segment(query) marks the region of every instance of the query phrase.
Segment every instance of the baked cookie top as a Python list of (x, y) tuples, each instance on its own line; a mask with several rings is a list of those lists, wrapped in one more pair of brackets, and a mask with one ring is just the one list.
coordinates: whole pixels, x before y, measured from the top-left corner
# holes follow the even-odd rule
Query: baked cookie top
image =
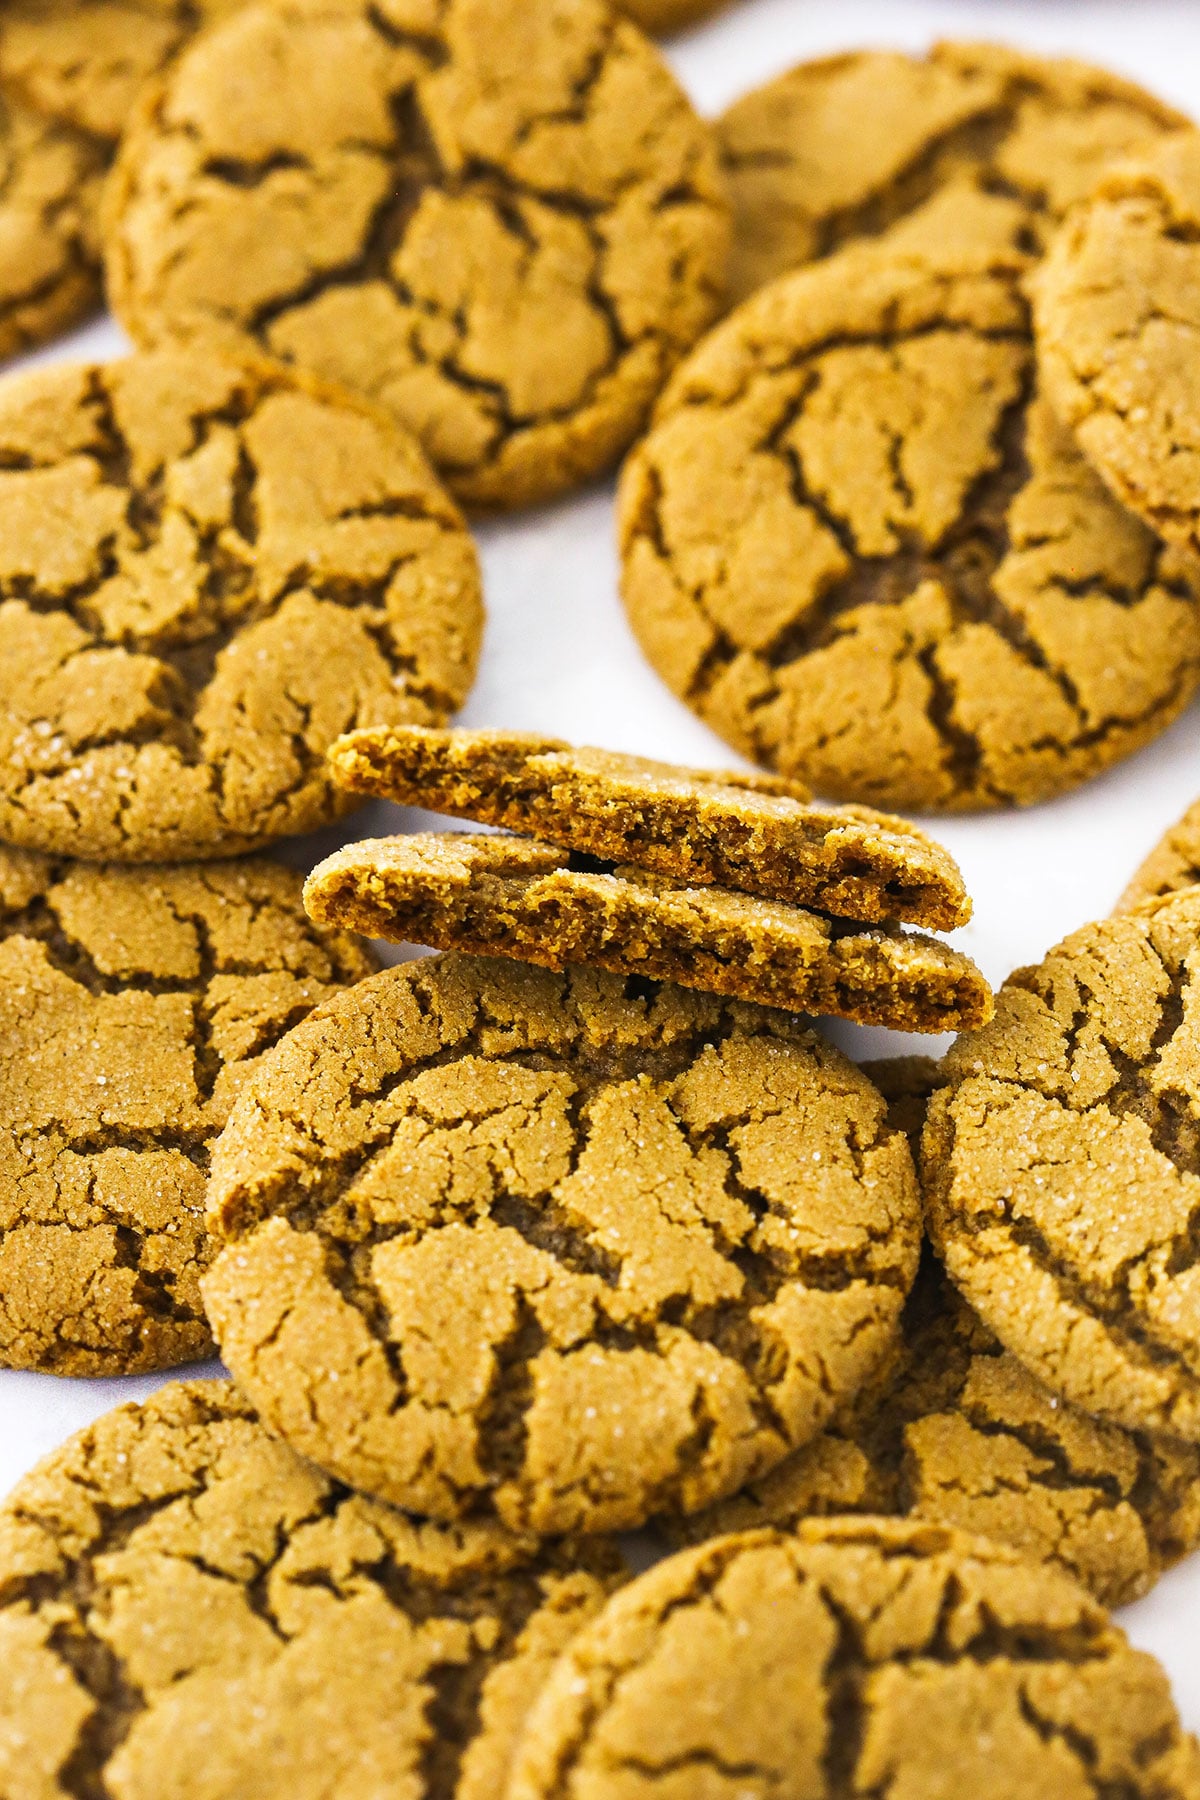
[[(730, 220), (713, 142), (653, 45), (603, 0), (381, 0), (285, 0), (243, 10), (189, 49), (129, 129), (110, 192), (108, 271), (113, 307), (139, 343), (213, 330), (366, 392), (412, 427), (459, 497), (478, 505), (524, 505), (576, 485), (610, 463), (637, 433), (667, 373), (722, 304)], [(263, 105), (270, 92), (287, 94), (287, 105)]]
[(384, 414), (278, 367), (187, 350), (134, 356), (105, 366), (58, 365), (9, 381), (0, 397), (0, 837), (31, 849), (132, 862), (210, 856), (243, 850), (328, 822), (348, 809), (324, 765), (328, 745), (353, 724), (443, 721), (463, 699), (473, 675), (483, 622), (477, 557), (461, 519), (409, 435)]
[(17, 1487), (0, 1512), (0, 1785), (6, 1793), (53, 1800), (92, 1791), (138, 1800), (186, 1794), (198, 1800), (313, 1800), (334, 1791), (344, 1800), (372, 1800), (383, 1792), (435, 1800), (493, 1800), (502, 1791), (520, 1721), (558, 1653), (625, 1576), (616, 1548), (603, 1541), (546, 1544), (485, 1523), (449, 1528), (421, 1522), (347, 1491), (266, 1433), (231, 1382), (170, 1383), (144, 1404), (112, 1411), (56, 1451)]
[(979, 1321), (928, 1254), (904, 1312), (902, 1338), (877, 1375), (821, 1436), (733, 1498), (668, 1528), (675, 1540), (696, 1542), (728, 1532), (766, 1526), (789, 1530), (806, 1517), (849, 1513), (904, 1514), (977, 1534), (1066, 1571), (1108, 1606), (1124, 1605), (1146, 1593), (1166, 1568), (1200, 1545), (1200, 1448), (1169, 1437), (1127, 1430), (1095, 1418), (1045, 1388)]
[(671, 381), (651, 431), (626, 462), (619, 502), (625, 600), (638, 639), (667, 684), (736, 748), (837, 798), (924, 809), (963, 810), (1034, 802), (1076, 785), (1144, 744), (1180, 712), (1200, 682), (1200, 563), (1170, 549), (1114, 500), (1036, 390), (1019, 203), (960, 186), (946, 191), (886, 237), (775, 281), (714, 330)]
[(514, 831), (691, 883), (722, 886), (867, 922), (894, 919), (947, 930), (967, 922), (972, 910), (959, 869), (946, 849), (906, 820), (861, 809), (813, 805), (803, 784), (763, 773), (697, 770), (510, 730), (363, 729), (334, 744), (329, 755), (335, 777), (352, 790)]
[(1047, 395), (1088, 456), (1120, 499), (1167, 539), (1195, 550), (1200, 546), (1200, 393), (1192, 376), (1200, 344), (1200, 132), (1190, 131), (1163, 139), (1152, 152), (1106, 172), (1087, 200), (1074, 210), (1051, 247), (1035, 288), (1039, 352)]
[(451, 955), (394, 969), (335, 1001), (291, 1034), (240, 1098), (215, 1154), (208, 1217), (225, 1244), (203, 1288), (221, 1352), (269, 1426), (342, 1480), (432, 1517), (487, 1516), (545, 1532), (633, 1527), (664, 1507), (690, 1511), (733, 1491), (817, 1432), (885, 1355), (917, 1265), (920, 1211), (908, 1142), (887, 1128), (881, 1097), (844, 1057), (786, 1014), (585, 968), (559, 975), (512, 963)]
[(941, 42), (922, 57), (887, 51), (854, 51), (801, 64), (737, 100), (716, 125), (734, 206), (735, 227), (732, 291), (738, 301), (788, 269), (824, 256), (856, 237), (876, 235), (923, 204), (944, 187), (968, 174), (989, 190), (1018, 200), (1030, 246), (1041, 246), (1069, 205), (1087, 192), (1103, 164), (1188, 121), (1142, 88), (1082, 62), (1031, 55), (1001, 44)]
[(1049, 1386), (1087, 1410), (1133, 1429), (1165, 1430), (1200, 1443), (1200, 1291), (1195, 1221), (1200, 1200), (1200, 1039), (1196, 1036), (1200, 891), (1192, 888), (1122, 917), (1084, 926), (1033, 968), (1020, 970), (1003, 986), (992, 1025), (959, 1039), (943, 1065), (952, 1084), (933, 1095), (924, 1140), (925, 1191), (931, 1232), (953, 1280), (1003, 1343)]
[(369, 839), (336, 852), (313, 871), (304, 888), (309, 916), (386, 940), (509, 957), (558, 971), (577, 963), (648, 977), (811, 1015), (832, 1015), (899, 1030), (939, 1032), (983, 1024), (991, 1014), (991, 990), (968, 957), (933, 938), (880, 927), (868, 930), (805, 909), (721, 888), (690, 886), (629, 865), (610, 864), (518, 837), (448, 833)]
[(0, 99), (0, 358), (7, 358), (53, 337), (99, 304), (101, 289), (98, 212), (106, 158), (100, 148), (75, 131), (46, 120), (6, 91)]
[(1194, 804), (1166, 834), (1141, 865), (1123, 893), (1115, 911), (1121, 913), (1132, 911), (1146, 902), (1200, 884), (1200, 800)]
[(203, 1220), (209, 1146), (261, 1055), (322, 1000), (373, 971), (377, 964), (351, 939), (307, 922), (297, 874), (265, 860), (135, 869), (57, 861), (0, 846), (0, 1364), (70, 1375), (125, 1374), (191, 1360), (213, 1348), (197, 1285), (213, 1251)]
[(887, 1792), (895, 1796), (1058, 1794), (1081, 1800), (1107, 1788), (1140, 1800), (1191, 1800), (1200, 1788), (1200, 1753), (1178, 1720), (1165, 1673), (1150, 1655), (1134, 1650), (1103, 1610), (1074, 1583), (999, 1546), (931, 1525), (871, 1519), (803, 1523), (793, 1536), (765, 1531), (731, 1535), (671, 1558), (617, 1594), (563, 1655), (527, 1719), (506, 1800), (638, 1800), (657, 1789), (665, 1794), (786, 1794), (796, 1800), (836, 1800), (847, 1794)]

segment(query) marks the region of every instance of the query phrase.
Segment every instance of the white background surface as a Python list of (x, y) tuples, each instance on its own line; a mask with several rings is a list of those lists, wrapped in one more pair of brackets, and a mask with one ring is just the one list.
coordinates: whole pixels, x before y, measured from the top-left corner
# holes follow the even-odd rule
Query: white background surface
[[(729, 765), (732, 755), (663, 688), (639, 655), (619, 607), (609, 487), (539, 513), (488, 525), (480, 531), (490, 620), (481, 674), (461, 722), (544, 730), (576, 740), (699, 764)], [(1031, 49), (1065, 52), (1109, 65), (1200, 118), (1200, 0), (742, 0), (730, 12), (672, 45), (671, 58), (701, 111), (714, 113), (743, 91), (802, 58), (857, 45), (921, 48), (938, 35), (1001, 38)], [(1135, 865), (1200, 791), (1200, 709), (1199, 704), (1149, 750), (1075, 795), (1027, 813), (938, 823), (934, 828), (959, 859), (976, 904), (975, 919), (957, 938), (997, 985), (1015, 965), (1036, 960), (1068, 930), (1109, 910)], [(0, 1493), (67, 1434), (122, 1399), (142, 1396), (167, 1377), (88, 1383), (0, 1371)], [(1134, 1640), (1165, 1660), (1187, 1725), (1200, 1732), (1200, 1559), (1199, 1555), (1167, 1577), (1150, 1597), (1123, 1614)], [(117, 328), (103, 321), (43, 354), (39, 360), (111, 355), (123, 348)], [(833, 1033), (852, 1054), (880, 1054), (906, 1041), (845, 1026)], [(352, 820), (342, 839), (392, 830), (404, 815), (379, 805)], [(319, 845), (293, 845), (287, 857), (308, 864), (336, 842), (332, 834)]]

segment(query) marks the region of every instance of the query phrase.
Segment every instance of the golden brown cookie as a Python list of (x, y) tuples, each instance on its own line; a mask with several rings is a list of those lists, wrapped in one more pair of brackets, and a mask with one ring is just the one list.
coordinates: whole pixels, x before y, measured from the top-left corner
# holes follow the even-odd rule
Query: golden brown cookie
[(801, 64), (739, 99), (716, 124), (734, 207), (735, 224), (732, 293), (739, 300), (785, 271), (829, 254), (854, 238), (878, 234), (964, 175), (1019, 202), (1030, 247), (1040, 247), (1070, 204), (1087, 192), (1103, 164), (1187, 122), (1183, 116), (1134, 84), (1082, 62), (1035, 56), (1000, 44), (942, 42), (923, 57), (883, 51), (854, 51)]
[(1192, 1800), (1200, 1790), (1200, 1750), (1178, 1721), (1166, 1674), (1150, 1655), (1134, 1650), (1103, 1610), (1070, 1580), (997, 1545), (930, 1525), (871, 1519), (805, 1523), (794, 1536), (765, 1531), (731, 1535), (671, 1558), (619, 1592), (562, 1656), (526, 1721), (505, 1800), (742, 1800), (842, 1800), (843, 1795), (887, 1794), (895, 1800), (947, 1800), (966, 1793), (990, 1800), (1052, 1794), (1074, 1800), (1111, 1792), (1135, 1800)]
[(519, 960), (555, 970), (582, 963), (812, 1015), (832, 1015), (899, 1030), (938, 1032), (982, 1025), (991, 1015), (991, 989), (968, 957), (933, 938), (880, 927), (864, 931), (802, 908), (725, 889), (681, 884), (634, 867), (579, 857), (527, 838), (446, 833), (366, 840), (338, 851), (314, 870), (304, 888), (310, 917), (379, 938)]
[(778, 280), (716, 329), (677, 373), (622, 478), (620, 516), (626, 608), (643, 648), (668, 685), (737, 749), (838, 799), (955, 812), (1038, 801), (1077, 785), (1146, 743), (1178, 715), (1200, 684), (1200, 562), (1170, 549), (1114, 500), (1036, 391), (1017, 202), (951, 189), (885, 237)]
[(246, 9), (190, 48), (129, 130), (110, 193), (108, 275), (113, 305), (137, 342), (154, 345), (171, 335), (213, 332), (244, 348), (252, 344), (365, 392), (412, 427), (459, 497), (476, 505), (524, 505), (577, 485), (609, 464), (637, 433), (667, 373), (721, 307), (730, 223), (712, 139), (651, 43), (603, 0), (451, 0), (437, 9), (420, 0), (282, 0)]
[(787, 1014), (584, 968), (558, 975), (512, 963), (451, 955), (394, 969), (335, 1001), (288, 1036), (241, 1096), (215, 1156), (208, 1217), (225, 1245), (203, 1287), (221, 1352), (273, 1431), (352, 1485), (434, 1517), (497, 1516), (508, 1525), (550, 1532), (634, 1527), (659, 1509), (693, 1510), (737, 1489), (815, 1433), (885, 1356), (916, 1269), (920, 1213), (908, 1142), (887, 1127), (881, 1097), (844, 1057)]
[(729, 0), (619, 0), (620, 8), (644, 31), (658, 35), (665, 35), (701, 21), (722, 8)]
[(1200, 1443), (1200, 1128), (1200, 955), (1200, 889), (1189, 889), (1122, 917), (1088, 925), (1065, 940), (1038, 967), (1020, 970), (1003, 986), (992, 1025), (958, 1040), (943, 1065), (951, 1085), (933, 1095), (924, 1140), (925, 1189), (931, 1232), (953, 1280), (1001, 1341), (1049, 1386), (1088, 1411), (1132, 1429), (1166, 1431)]
[(261, 1056), (316, 1005), (377, 967), (365, 950), (343, 935), (311, 926), (303, 914), (298, 875), (266, 860), (135, 869), (57, 861), (0, 847), (0, 1364), (70, 1375), (118, 1374), (166, 1366), (209, 1354), (212, 1344), (197, 1285), (213, 1251), (204, 1224), (204, 1193), (210, 1145)]
[(859, 809), (810, 805), (806, 788), (786, 779), (753, 773), (702, 771), (518, 732), (386, 728), (358, 731), (331, 747), (330, 761), (335, 777), (352, 790), (499, 827), (617, 862), (628, 862), (689, 884), (723, 886), (872, 923), (891, 918), (947, 931), (969, 920), (972, 908), (959, 869), (946, 850), (908, 821)]
[(1046, 393), (1115, 494), (1166, 539), (1194, 550), (1200, 547), (1200, 387), (1194, 374), (1200, 345), (1200, 132), (1188, 131), (1163, 140), (1150, 154), (1106, 172), (1086, 202), (1073, 210), (1039, 272), (1036, 301), (1039, 352)]
[(482, 619), (477, 557), (461, 519), (410, 437), (382, 412), (274, 366), (186, 351), (139, 355), (105, 366), (58, 365), (8, 382), (0, 399), (0, 837), (30, 849), (125, 861), (205, 857), (248, 849), (335, 819), (348, 809), (324, 765), (328, 744), (353, 724), (443, 721), (464, 698), (476, 666)]
[(51, 338), (99, 305), (101, 290), (97, 213), (106, 159), (101, 150), (82, 135), (44, 119), (7, 92), (0, 96), (0, 358), (6, 358)]
[(546, 1544), (487, 1523), (448, 1528), (417, 1521), (335, 1484), (264, 1431), (231, 1382), (169, 1383), (142, 1406), (123, 1406), (72, 1438), (19, 1484), (0, 1514), (0, 1789), (14, 1800), (65, 1800), (85, 1794), (135, 1800), (376, 1800), (383, 1795), (428, 1800), (494, 1800), (501, 1793), (522, 1719), (555, 1658), (625, 1577), (615, 1546), (603, 1540)]
[(806, 1517), (855, 1512), (907, 1515), (984, 1536), (1068, 1572), (1106, 1605), (1123, 1605), (1147, 1592), (1166, 1569), (1200, 1544), (1200, 1447), (1098, 1421), (1044, 1387), (983, 1326), (928, 1255), (905, 1310), (902, 1341), (869, 1386), (821, 1436), (739, 1495), (668, 1529), (675, 1541), (699, 1542), (716, 1535), (762, 1526), (790, 1529)]
[(1138, 869), (1114, 910), (1118, 914), (1130, 912), (1144, 903), (1200, 883), (1200, 801), (1197, 801), (1167, 833)]

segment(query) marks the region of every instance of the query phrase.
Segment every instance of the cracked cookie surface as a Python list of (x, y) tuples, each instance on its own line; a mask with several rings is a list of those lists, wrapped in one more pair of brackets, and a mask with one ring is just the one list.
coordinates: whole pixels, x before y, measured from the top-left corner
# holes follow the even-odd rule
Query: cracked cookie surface
[(291, 1034), (241, 1096), (214, 1156), (208, 1216), (224, 1244), (203, 1289), (221, 1352), (273, 1431), (356, 1487), (437, 1518), (483, 1515), (542, 1532), (633, 1527), (664, 1507), (688, 1512), (733, 1491), (817, 1432), (886, 1354), (917, 1265), (920, 1214), (908, 1142), (886, 1126), (883, 1100), (845, 1058), (787, 1014), (584, 968), (558, 975), (511, 963), (450, 955), (392, 970), (335, 1001)]
[(106, 366), (57, 366), (10, 381), (0, 402), (0, 837), (29, 849), (131, 862), (227, 855), (332, 821), (348, 809), (324, 764), (328, 744), (355, 723), (440, 722), (463, 700), (473, 675), (483, 622), (477, 557), (463, 522), (409, 435), (381, 412), (276, 367), (185, 351), (136, 355)]
[(345, 935), (312, 926), (303, 914), (299, 876), (267, 861), (133, 869), (58, 861), (0, 847), (0, 1363), (68, 1375), (121, 1375), (209, 1355), (212, 1345), (197, 1284), (214, 1251), (203, 1221), (209, 1147), (260, 1056), (320, 1002), (376, 969), (368, 953)]
[[(140, 343), (202, 331), (261, 348), (367, 393), (410, 425), (459, 497), (481, 506), (526, 504), (575, 486), (609, 464), (636, 434), (669, 370), (721, 307), (729, 218), (712, 139), (648, 39), (601, 0), (384, 0), (378, 4), (284, 0), (246, 9), (191, 48), (130, 128), (109, 193), (108, 274), (114, 309)], [(287, 91), (287, 107), (263, 107), (261, 94)]]
[(616, 1548), (605, 1541), (547, 1544), (485, 1524), (448, 1528), (420, 1522), (342, 1488), (267, 1434), (231, 1382), (170, 1383), (144, 1404), (114, 1410), (64, 1445), (22, 1481), (0, 1511), (0, 1787), (15, 1800), (63, 1800), (88, 1794), (123, 1800), (322, 1800), (376, 1800), (380, 1794), (435, 1800), (493, 1800), (501, 1792), (521, 1720), (555, 1658), (625, 1577)]
[(1150, 153), (1108, 171), (1085, 202), (1072, 211), (1038, 273), (1035, 295), (1039, 356), (1047, 396), (1116, 495), (1166, 539), (1194, 550), (1200, 547), (1200, 401), (1193, 374), (1200, 346), (1200, 132), (1190, 131), (1167, 138)]
[(712, 332), (671, 381), (649, 435), (630, 456), (621, 481), (620, 518), (625, 606), (644, 650), (668, 685), (737, 749), (836, 798), (951, 812), (1034, 802), (1073, 787), (1145, 744), (1177, 716), (1200, 684), (1200, 562), (1162, 542), (1114, 500), (1037, 392), (1016, 203), (957, 187), (879, 240), (778, 280)]
[(84, 136), (43, 118), (7, 91), (0, 99), (0, 358), (7, 358), (53, 337), (100, 305), (101, 285), (98, 209), (107, 157)]
[(651, 1796), (696, 1800), (845, 1800), (846, 1795), (887, 1794), (895, 1800), (945, 1800), (964, 1791), (993, 1800), (1024, 1793), (1085, 1800), (1104, 1792), (1139, 1800), (1193, 1800), (1200, 1788), (1200, 1751), (1179, 1722), (1166, 1674), (1150, 1655), (1134, 1650), (1106, 1613), (1073, 1582), (991, 1543), (925, 1524), (865, 1520), (806, 1522), (791, 1537), (768, 1531), (735, 1534), (671, 1558), (618, 1593), (564, 1653), (528, 1718), (505, 1800), (650, 1800)]
[(993, 1024), (958, 1040), (943, 1064), (950, 1085), (934, 1094), (922, 1143), (930, 1231), (954, 1282), (1003, 1343), (1049, 1386), (1090, 1412), (1131, 1428), (1165, 1431), (1200, 1443), (1200, 890), (1190, 889), (1124, 916), (1089, 925), (1069, 937), (1036, 967), (1017, 971), (999, 992)]
[(377, 938), (487, 956), (504, 956), (556, 970), (580, 963), (816, 1016), (837, 1016), (897, 1030), (936, 1032), (979, 1026), (991, 1016), (990, 989), (971, 959), (933, 938), (882, 928), (864, 930), (805, 909), (721, 888), (690, 886), (639, 869), (577, 856), (527, 838), (446, 833), (369, 840), (343, 848), (318, 866), (305, 883), (304, 902), (311, 918)]
[(1123, 893), (1115, 911), (1120, 914), (1131, 911), (1148, 901), (1177, 892), (1200, 883), (1200, 801), (1197, 801), (1164, 836), (1141, 865)]
[(852, 239), (878, 234), (964, 175), (1019, 202), (1028, 244), (1040, 248), (1070, 205), (1084, 196), (1104, 164), (1186, 123), (1185, 117), (1132, 83), (1078, 61), (1031, 56), (1002, 44), (940, 42), (923, 58), (882, 51), (857, 51), (801, 64), (736, 101), (715, 126), (734, 205), (733, 297), (738, 301), (785, 271), (827, 255)]
[(333, 745), (329, 759), (337, 779), (353, 790), (487, 824), (614, 861), (631, 863), (673, 879), (727, 887), (783, 902), (815, 905), (824, 911), (870, 923), (894, 919), (945, 931), (968, 922), (972, 908), (959, 870), (946, 849), (907, 820), (862, 809), (812, 805), (804, 785), (766, 774), (696, 770), (526, 733), (486, 730), (436, 730), (418, 727), (359, 731)]
[(1200, 1448), (1162, 1435), (1134, 1433), (1095, 1419), (1042, 1386), (982, 1325), (928, 1254), (904, 1313), (902, 1341), (867, 1388), (820, 1437), (739, 1495), (667, 1530), (679, 1541), (698, 1542), (724, 1533), (766, 1526), (789, 1530), (806, 1517), (864, 1513), (911, 1516), (1008, 1544), (1029, 1559), (1058, 1565), (1109, 1607), (1126, 1604), (1146, 1593), (1166, 1569), (1200, 1544)]

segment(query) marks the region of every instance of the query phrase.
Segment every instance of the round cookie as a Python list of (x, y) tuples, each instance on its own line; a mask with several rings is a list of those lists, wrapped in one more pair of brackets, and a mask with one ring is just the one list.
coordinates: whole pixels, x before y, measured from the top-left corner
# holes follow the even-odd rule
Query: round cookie
[(619, 0), (621, 10), (646, 32), (657, 35), (665, 35), (706, 19), (727, 4), (727, 0)]
[(185, 351), (138, 355), (104, 366), (57, 365), (8, 382), (0, 398), (0, 838), (40, 851), (135, 862), (233, 854), (335, 820), (351, 806), (324, 766), (328, 745), (353, 724), (443, 721), (467, 694), (483, 624), (477, 558), (463, 523), (410, 437), (382, 412), (274, 366)]
[(1106, 172), (1086, 202), (1072, 212), (1039, 271), (1036, 298), (1039, 353), (1047, 395), (1115, 494), (1166, 539), (1194, 550), (1200, 547), (1200, 388), (1194, 372), (1200, 348), (1200, 132), (1190, 131), (1165, 139), (1152, 153)]
[(435, 1800), (493, 1800), (501, 1793), (522, 1718), (557, 1655), (625, 1577), (615, 1546), (603, 1541), (547, 1544), (484, 1523), (450, 1529), (422, 1522), (345, 1490), (266, 1433), (231, 1383), (170, 1383), (142, 1406), (121, 1407), (71, 1439), (21, 1482), (0, 1513), (0, 1788), (14, 1799), (63, 1800), (86, 1793), (130, 1800), (325, 1800), (375, 1800), (383, 1794)]
[(6, 358), (46, 341), (98, 306), (101, 294), (97, 213), (106, 160), (100, 149), (78, 133), (47, 121), (9, 94), (0, 95), (0, 358)]
[(377, 966), (349, 937), (310, 925), (302, 912), (300, 877), (269, 861), (133, 869), (56, 861), (0, 847), (0, 1365), (78, 1376), (129, 1374), (209, 1355), (212, 1343), (198, 1282), (215, 1249), (204, 1226), (204, 1196), (209, 1147), (262, 1054), (318, 1004)]
[(1166, 834), (1138, 869), (1114, 910), (1118, 914), (1130, 912), (1146, 902), (1200, 884), (1200, 801), (1197, 801)]
[(1105, 163), (1187, 123), (1185, 117), (1130, 82), (1079, 61), (1034, 56), (1000, 44), (942, 42), (922, 57), (877, 50), (853, 51), (799, 65), (739, 99), (715, 125), (734, 206), (733, 297), (739, 300), (785, 271), (829, 254), (850, 240), (883, 231), (965, 174), (1019, 202), (1029, 244), (1040, 247), (1069, 206), (1084, 195)]
[(1200, 1203), (1200, 1044), (1198, 1033), (1200, 890), (1193, 888), (1073, 933), (1035, 968), (1020, 970), (1004, 985), (991, 1026), (959, 1038), (943, 1065), (950, 1085), (933, 1095), (924, 1140), (925, 1191), (931, 1232), (953, 1280), (1002, 1342), (1050, 1387), (1086, 1410), (1132, 1429), (1163, 1431), (1200, 1443), (1200, 1259), (1194, 1227)]
[(580, 967), (561, 975), (508, 962), (449, 955), (388, 971), (309, 1019), (264, 1063), (234, 1109), (214, 1158), (208, 1217), (225, 1244), (203, 1287), (223, 1356), (271, 1429), (350, 1484), (432, 1517), (497, 1516), (510, 1527), (551, 1532), (635, 1527), (659, 1509), (694, 1510), (735, 1490), (817, 1432), (886, 1354), (916, 1269), (921, 1221), (909, 1145), (886, 1125), (883, 1100), (852, 1064), (788, 1014)]
[(1200, 685), (1200, 562), (1171, 549), (1115, 502), (1036, 390), (1018, 204), (957, 187), (885, 237), (778, 280), (715, 329), (672, 379), (650, 433), (629, 458), (621, 482), (620, 517), (625, 605), (641, 645), (670, 688), (738, 750), (833, 797), (920, 810), (959, 811), (1034, 802), (1072, 788), (1145, 744), (1177, 716)]
[(858, 1512), (910, 1516), (983, 1536), (1066, 1571), (1109, 1607), (1126, 1604), (1148, 1592), (1165, 1570), (1200, 1544), (1200, 1448), (1164, 1436), (1130, 1432), (1093, 1418), (1042, 1386), (984, 1327), (928, 1255), (904, 1313), (902, 1341), (869, 1386), (820, 1437), (737, 1496), (667, 1530), (676, 1541), (698, 1542), (727, 1532), (765, 1526), (789, 1530), (806, 1517)]
[(1179, 1722), (1166, 1674), (1148, 1653), (1135, 1651), (1104, 1611), (1069, 1579), (1021, 1560), (1012, 1550), (928, 1525), (869, 1519), (805, 1523), (791, 1536), (766, 1531), (735, 1534), (678, 1555), (629, 1584), (564, 1652), (526, 1721), (505, 1800), (743, 1799), (840, 1800), (850, 1794), (887, 1794), (895, 1800), (946, 1800), (964, 1792), (995, 1800), (1034, 1794), (1084, 1800), (1105, 1792), (1137, 1800), (1193, 1800), (1200, 1788), (1200, 1751)]
[[(251, 344), (371, 395), (412, 427), (459, 497), (476, 505), (525, 505), (578, 485), (608, 465), (636, 435), (668, 371), (716, 314), (722, 302), (730, 220), (712, 140), (652, 44), (603, 0), (450, 0), (437, 11), (420, 0), (285, 0), (244, 10), (189, 49), (129, 129), (110, 191), (107, 270), (113, 307), (138, 342), (155, 345), (171, 335), (215, 332), (243, 348)], [(264, 106), (270, 92), (287, 92), (287, 106)]]

